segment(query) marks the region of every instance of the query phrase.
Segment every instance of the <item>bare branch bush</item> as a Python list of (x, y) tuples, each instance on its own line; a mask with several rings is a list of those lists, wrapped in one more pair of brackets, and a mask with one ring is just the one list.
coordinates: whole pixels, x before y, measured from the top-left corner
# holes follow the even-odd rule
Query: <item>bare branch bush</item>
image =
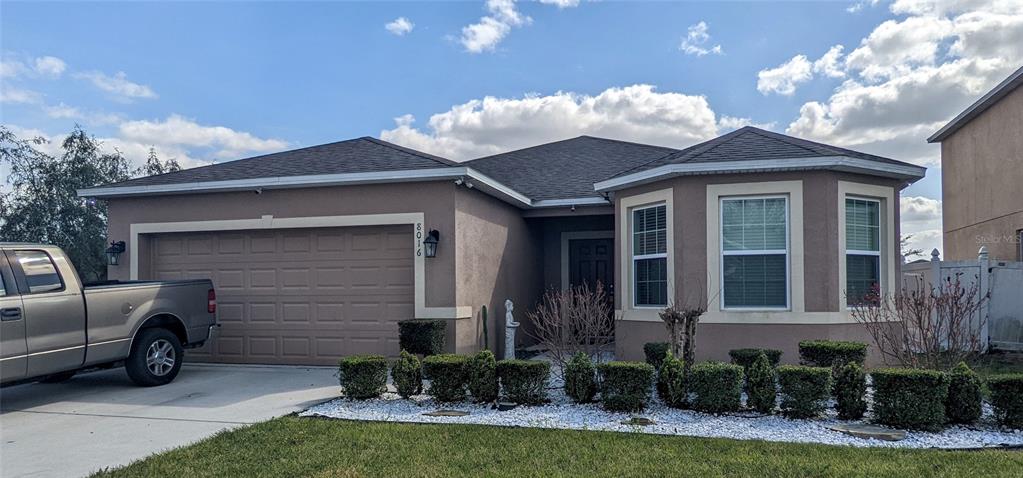
[(668, 330), (669, 342), (673, 356), (682, 358), (684, 367), (687, 375), (695, 360), (696, 332), (699, 319), (708, 310), (708, 301), (704, 293), (697, 297), (688, 297), (680, 304), (669, 304), (659, 315)]
[(854, 319), (865, 326), (886, 365), (943, 370), (951, 368), (961, 361), (973, 362), (984, 349), (981, 333), (987, 318), (982, 312), (988, 295), (980, 296), (979, 280), (964, 286), (959, 274), (944, 279), (935, 287), (929, 283), (914, 288), (904, 287), (897, 292), (885, 296), (875, 291), (873, 300), (864, 301), (852, 308), (851, 314)]
[(598, 282), (593, 288), (586, 284), (563, 290), (555, 288), (548, 289), (533, 310), (526, 314), (534, 326), (528, 334), (548, 350), (551, 361), (561, 370), (576, 352), (584, 352), (598, 363), (604, 360), (614, 341), (614, 320), (611, 300), (602, 283)]

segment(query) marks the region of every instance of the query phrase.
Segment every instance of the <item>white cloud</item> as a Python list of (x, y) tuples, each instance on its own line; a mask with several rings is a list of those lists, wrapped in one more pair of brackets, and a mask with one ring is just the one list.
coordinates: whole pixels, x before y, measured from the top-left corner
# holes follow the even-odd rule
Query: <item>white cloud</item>
[(106, 125), (119, 123), (123, 120), (118, 114), (106, 113), (83, 112), (79, 108), (62, 103), (55, 105), (47, 105), (43, 106), (43, 110), (50, 118), (65, 119), (71, 119), (81, 121), (87, 125)]
[(36, 91), (10, 86), (5, 84), (0, 86), (0, 103), (17, 104), (36, 104), (42, 102), (42, 95)]
[(486, 51), (493, 51), (496, 47), (508, 34), (513, 27), (519, 27), (531, 23), (532, 19), (518, 12), (514, 0), (487, 0), (486, 7), (489, 15), (482, 17), (479, 22), (463, 27), (460, 42), (469, 53), (480, 53)]
[(73, 75), (77, 78), (90, 81), (93, 85), (102, 90), (115, 95), (121, 99), (128, 100), (136, 98), (155, 98), (158, 96), (149, 86), (136, 83), (127, 80), (125, 72), (118, 72), (113, 76), (109, 76), (101, 72), (95, 71), (79, 73)]
[(402, 36), (411, 32), (414, 28), (415, 24), (405, 17), (399, 17), (393, 21), (385, 24), (385, 29), (389, 32), (397, 36)]
[(42, 76), (50, 78), (57, 78), (61, 76), (66, 69), (67, 66), (65, 62), (59, 58), (51, 56), (44, 56), (35, 59), (35, 71)]
[(775, 68), (761, 70), (758, 74), (757, 90), (763, 94), (775, 93), (788, 96), (794, 94), (797, 84), (809, 81), (812, 77), (812, 65), (805, 55), (797, 55), (788, 61)]
[(719, 133), (722, 133), (734, 130), (747, 126), (751, 126), (763, 129), (771, 130), (776, 127), (776, 122), (760, 123), (756, 122), (750, 118), (744, 117), (735, 117), (724, 115), (722, 115), (717, 122)]
[(286, 141), (275, 139), (263, 139), (246, 132), (237, 131), (223, 126), (205, 126), (178, 115), (172, 115), (161, 121), (140, 120), (123, 122), (119, 126), (119, 138), (126, 141), (147, 144), (188, 148), (210, 148), (214, 157), (224, 159), (236, 159), (242, 155), (250, 153), (261, 153), (285, 149), (289, 145)]
[(415, 128), (411, 114), (396, 118), (396, 127), (380, 133), (382, 139), (454, 159), (464, 160), (585, 134), (676, 147), (684, 147), (718, 135), (718, 125), (715, 114), (704, 97), (672, 92), (657, 92), (654, 86), (640, 84), (624, 87), (610, 88), (592, 96), (560, 91), (550, 95), (530, 95), (520, 98), (485, 97), (454, 106), (448, 111), (432, 115), (423, 129)]
[(54, 79), (60, 77), (66, 69), (67, 66), (65, 62), (59, 58), (51, 56), (45, 56), (33, 58), (27, 58), (23, 56), (13, 57), (7, 54), (0, 62), (0, 78), (14, 78), (23, 77)]
[(832, 47), (820, 58), (813, 63), (813, 72), (817, 74), (822, 74), (829, 77), (836, 78), (841, 78), (846, 75), (842, 68), (842, 62), (841, 58), (844, 47), (840, 44)]
[(877, 5), (880, 0), (860, 0), (846, 8), (846, 11), (850, 13), (856, 13), (862, 10), (868, 6), (872, 7)]
[(922, 257), (929, 258), (930, 251), (934, 249), (942, 250), (942, 204), (940, 200), (919, 196), (905, 196), (901, 198), (900, 211), (901, 232), (903, 236), (911, 236), (907, 246), (913, 249), (922, 249), (924, 254), (910, 260)]
[(709, 54), (724, 54), (720, 44), (707, 47), (710, 39), (708, 32), (708, 26), (704, 21), (700, 21), (699, 23), (689, 26), (687, 30), (687, 36), (682, 39), (679, 49), (688, 55), (703, 56)]
[(539, 3), (555, 5), (559, 8), (567, 8), (579, 6), (580, 0), (539, 0)]

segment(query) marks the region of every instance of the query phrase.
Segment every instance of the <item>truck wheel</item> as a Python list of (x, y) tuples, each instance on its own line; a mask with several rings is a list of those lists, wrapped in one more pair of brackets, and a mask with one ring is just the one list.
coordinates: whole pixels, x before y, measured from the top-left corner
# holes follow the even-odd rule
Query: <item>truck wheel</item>
[(159, 328), (144, 329), (140, 332), (126, 361), (125, 366), (129, 378), (136, 384), (142, 386), (157, 386), (166, 384), (172, 381), (180, 371), (183, 355), (183, 349), (179, 340), (170, 330)]

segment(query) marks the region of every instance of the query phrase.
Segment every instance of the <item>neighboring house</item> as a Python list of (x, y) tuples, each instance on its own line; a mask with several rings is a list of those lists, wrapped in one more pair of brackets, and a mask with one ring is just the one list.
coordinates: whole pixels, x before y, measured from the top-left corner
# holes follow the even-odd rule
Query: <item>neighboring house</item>
[(986, 245), (991, 260), (1023, 261), (1023, 87), (1023, 68), (1020, 68), (928, 139), (930, 143), (941, 142), (942, 176), (943, 244), (945, 260), (964, 260), (976, 258), (979, 248)]
[[(489, 347), (501, 347), (505, 298), (515, 301), (515, 318), (530, 327), (525, 315), (546, 288), (601, 281), (615, 291), (617, 357), (641, 358), (643, 342), (665, 340), (664, 326), (656, 314), (667, 305), (706, 297), (710, 306), (699, 327), (698, 356), (726, 360), (729, 348), (770, 347), (784, 349), (788, 361), (796, 360), (796, 342), (807, 338), (866, 339), (864, 330), (849, 317), (845, 290), (859, 298), (876, 284), (887, 290), (897, 284), (900, 190), (925, 175), (922, 167), (747, 127), (682, 150), (584, 136), (461, 163), (457, 163), (367, 137), (181, 171), (83, 190), (80, 195), (109, 201), (109, 240), (128, 242), (126, 257), (108, 271), (114, 279), (212, 278), (216, 285), (223, 332), (206, 359), (227, 362), (331, 364), (343, 353), (398, 353), (396, 321), (413, 317), (449, 320), (449, 350), (473, 352), (482, 346), (481, 306), (489, 308)], [(424, 241), (437, 230), (436, 257), (427, 257)]]

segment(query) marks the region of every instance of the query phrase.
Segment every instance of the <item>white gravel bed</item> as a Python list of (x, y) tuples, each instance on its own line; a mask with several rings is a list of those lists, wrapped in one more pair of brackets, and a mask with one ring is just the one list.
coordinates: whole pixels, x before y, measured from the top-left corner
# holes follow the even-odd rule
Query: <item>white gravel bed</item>
[[(450, 423), (559, 429), (594, 430), (740, 439), (756, 439), (769, 441), (811, 443), (865, 447), (916, 448), (975, 448), (1011, 445), (1023, 446), (1023, 431), (999, 430), (986, 406), (983, 420), (974, 427), (951, 427), (939, 433), (909, 431), (906, 439), (896, 442), (857, 438), (824, 428), (829, 424), (844, 423), (867, 423), (863, 421), (852, 422), (836, 420), (833, 408), (825, 418), (814, 420), (792, 420), (777, 416), (760, 416), (748, 413), (712, 415), (666, 407), (654, 398), (646, 411), (636, 415), (603, 411), (598, 403), (578, 405), (570, 402), (561, 389), (550, 389), (549, 393), (550, 403), (540, 406), (520, 406), (510, 411), (498, 411), (489, 406), (469, 403), (439, 404), (424, 394), (405, 400), (394, 393), (385, 393), (381, 398), (361, 401), (340, 398), (310, 408), (299, 415), (354, 420), (423, 423)], [(422, 414), (438, 409), (461, 410), (471, 414), (461, 417), (430, 417)], [(655, 425), (643, 426), (620, 424), (634, 416), (642, 416), (656, 421)]]

